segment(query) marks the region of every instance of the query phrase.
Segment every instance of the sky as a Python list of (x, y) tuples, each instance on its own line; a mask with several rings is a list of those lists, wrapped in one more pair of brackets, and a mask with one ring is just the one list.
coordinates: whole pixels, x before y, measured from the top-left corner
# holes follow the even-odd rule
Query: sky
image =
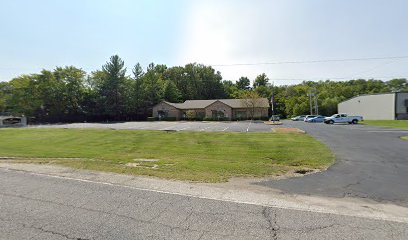
[[(222, 74), (224, 80), (236, 80), (243, 75), (252, 79), (265, 72), (272, 82), (277, 85), (297, 83), (304, 80), (344, 80), (362, 78), (388, 79), (408, 76), (408, 13), (408, 1), (404, 0), (201, 0), (38, 0), (0, 0), (0, 81), (6, 81), (23, 74), (37, 73), (43, 69), (53, 69), (57, 66), (75, 66), (90, 72), (98, 69), (116, 53), (124, 60), (130, 75), (130, 69), (138, 62), (145, 67), (152, 62), (169, 66), (180, 66), (194, 62), (211, 65)], [(356, 61), (330, 61), (341, 59), (367, 59)]]

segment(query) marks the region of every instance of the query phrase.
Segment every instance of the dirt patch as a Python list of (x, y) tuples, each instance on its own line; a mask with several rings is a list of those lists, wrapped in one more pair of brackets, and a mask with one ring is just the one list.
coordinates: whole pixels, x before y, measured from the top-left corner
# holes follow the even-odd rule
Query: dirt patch
[(128, 164), (124, 164), (128, 167), (138, 167), (145, 168), (158, 169), (159, 167), (159, 165), (155, 164), (152, 166), (148, 165), (144, 165), (141, 163), (126, 163)]
[(230, 178), (227, 182), (221, 183), (195, 183), (198, 185), (211, 186), (220, 188), (240, 190), (247, 190), (267, 192), (280, 192), (280, 190), (273, 189), (257, 184), (266, 181), (275, 180), (279, 180), (291, 178), (302, 177), (306, 175), (311, 174), (318, 173), (324, 170), (318, 169), (301, 169), (299, 170), (291, 170), (283, 174), (275, 176), (270, 176), (258, 178), (256, 177), (234, 177)]
[(295, 173), (304, 175), (308, 173), (313, 172), (313, 170), (309, 169), (299, 169), (301, 170), (296, 170)]
[(302, 130), (297, 128), (272, 128), (273, 133), (274, 132), (281, 133), (300, 133), (304, 134), (306, 132)]
[(160, 160), (158, 159), (133, 159), (134, 161), (139, 162), (157, 162)]
[(127, 163), (126, 166), (129, 167), (140, 167), (140, 163)]

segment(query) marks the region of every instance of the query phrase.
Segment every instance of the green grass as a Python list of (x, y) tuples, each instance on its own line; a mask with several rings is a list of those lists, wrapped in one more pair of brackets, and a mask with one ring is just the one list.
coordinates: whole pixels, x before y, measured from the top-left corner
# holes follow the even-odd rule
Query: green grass
[[(221, 182), (235, 176), (256, 177), (281, 175), (290, 170), (305, 169), (324, 169), (334, 161), (334, 157), (327, 147), (306, 134), (286, 133), (237, 133), (181, 132), (146, 131), (77, 129), (0, 129), (0, 156), (7, 157), (21, 157), (25, 162), (48, 163), (53, 163), (76, 168), (140, 175), (156, 176), (162, 178), (206, 182)], [(140, 159), (157, 159), (157, 162), (141, 162)], [(127, 163), (139, 163), (137, 167), (128, 167)], [(57, 158), (82, 158), (80, 159), (59, 159)], [(34, 158), (30, 160), (24, 159), (29, 157)]]
[(408, 136), (404, 136), (400, 138), (403, 138), (401, 139), (408, 140)]
[(408, 129), (408, 120), (366, 120), (362, 123), (366, 125), (378, 126), (394, 128), (404, 129)]

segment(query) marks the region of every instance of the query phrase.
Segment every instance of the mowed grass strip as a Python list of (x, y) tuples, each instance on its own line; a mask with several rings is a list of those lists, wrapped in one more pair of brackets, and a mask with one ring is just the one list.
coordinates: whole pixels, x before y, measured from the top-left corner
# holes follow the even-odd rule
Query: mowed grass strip
[(404, 129), (408, 129), (408, 120), (366, 120), (362, 123), (366, 125), (385, 127), (395, 128)]
[[(0, 157), (38, 158), (23, 161), (43, 163), (54, 163), (76, 168), (140, 175), (154, 176), (163, 178), (204, 182), (219, 182), (226, 181), (232, 177), (258, 177), (282, 175), (291, 170), (310, 169), (323, 169), (329, 166), (334, 160), (334, 156), (327, 147), (308, 135), (296, 133), (254, 133), (180, 132), (113, 130), (75, 129), (0, 129)], [(81, 158), (79, 159), (60, 159), (62, 158)]]

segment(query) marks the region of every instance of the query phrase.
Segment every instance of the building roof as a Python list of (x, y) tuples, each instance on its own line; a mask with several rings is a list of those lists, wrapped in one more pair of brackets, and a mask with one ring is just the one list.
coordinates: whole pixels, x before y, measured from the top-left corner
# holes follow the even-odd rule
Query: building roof
[(364, 94), (359, 95), (352, 97), (348, 99), (346, 99), (343, 101), (339, 102), (339, 104), (356, 98), (363, 97), (373, 96), (384, 95), (394, 94), (396, 95), (402, 93), (408, 93), (408, 91), (401, 91), (397, 92), (392, 92), (380, 93)]
[[(179, 109), (203, 109), (212, 104), (218, 101), (223, 103), (231, 107), (232, 108), (246, 108), (244, 99), (215, 99), (213, 100), (187, 100), (183, 103), (172, 103), (165, 101), (164, 102)], [(257, 100), (257, 107), (265, 108), (269, 108), (269, 102), (267, 98), (260, 98), (258, 99)]]

